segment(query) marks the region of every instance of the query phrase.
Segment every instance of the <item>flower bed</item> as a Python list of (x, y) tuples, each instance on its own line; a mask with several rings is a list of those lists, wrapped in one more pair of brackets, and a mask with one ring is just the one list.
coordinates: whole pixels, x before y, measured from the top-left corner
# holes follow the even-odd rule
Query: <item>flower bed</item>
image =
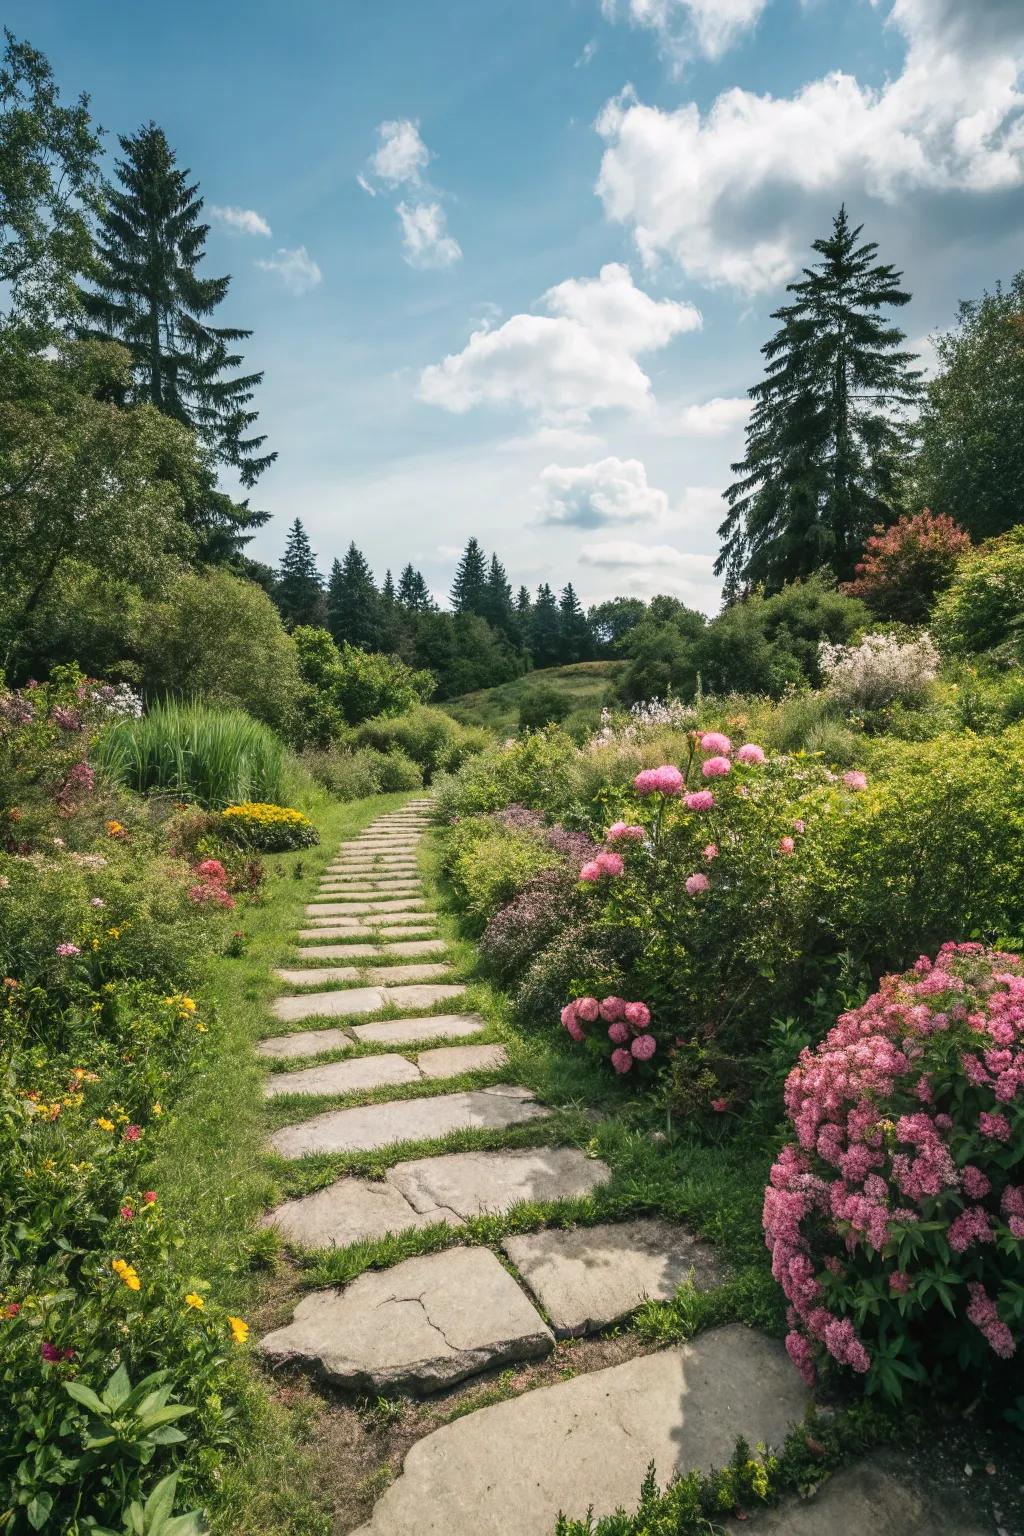
[(279, 852), (316, 845), (320, 839), (316, 829), (300, 810), (266, 803), (246, 802), (227, 807), (220, 815), (222, 830), (225, 834), (249, 847), (265, 851)]

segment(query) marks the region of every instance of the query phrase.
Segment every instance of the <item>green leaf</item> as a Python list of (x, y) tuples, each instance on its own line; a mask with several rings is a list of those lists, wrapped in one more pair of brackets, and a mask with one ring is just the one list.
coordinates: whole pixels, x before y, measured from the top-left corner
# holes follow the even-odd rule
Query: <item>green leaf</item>
[(149, 1536), (155, 1536), (172, 1513), (177, 1483), (177, 1473), (172, 1473), (156, 1484), (146, 1501), (145, 1508), (145, 1529)]
[(140, 1429), (144, 1431), (172, 1422), (185, 1416), (193, 1414), (196, 1410), (192, 1407), (182, 1404), (172, 1404), (155, 1410), (144, 1417), (140, 1416), (138, 1422)]
[(106, 1417), (109, 1410), (93, 1390), (81, 1383), (74, 1381), (63, 1382), (65, 1392), (76, 1401), (82, 1404), (101, 1419)]
[(26, 1516), (33, 1530), (42, 1530), (47, 1523), (52, 1510), (53, 1498), (50, 1493), (44, 1491), (36, 1494), (27, 1507)]
[(110, 1408), (117, 1408), (123, 1404), (131, 1392), (131, 1384), (126, 1367), (122, 1363), (113, 1374), (103, 1391), (103, 1402)]

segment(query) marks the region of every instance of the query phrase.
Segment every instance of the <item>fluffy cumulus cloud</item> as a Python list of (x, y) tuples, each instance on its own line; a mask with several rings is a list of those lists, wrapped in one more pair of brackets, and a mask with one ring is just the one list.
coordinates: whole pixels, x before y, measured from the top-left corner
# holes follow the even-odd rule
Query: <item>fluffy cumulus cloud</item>
[(807, 84), (792, 96), (778, 98), (735, 88), (721, 94), (705, 114), (692, 101), (671, 112), (643, 104), (628, 90), (605, 106), (596, 125), (606, 144), (597, 186), (609, 217), (631, 228), (639, 251), (647, 264), (668, 256), (696, 279), (755, 294), (791, 277), (807, 239), (808, 204), (835, 203), (839, 194), (909, 208), (914, 193), (982, 194), (1015, 189), (1024, 183), (1024, 96), (1019, 85), (1024, 63), (1024, 4), (1010, 0), (897, 0), (877, 8), (888, 26), (901, 33), (906, 49), (902, 71), (879, 89), (861, 84), (853, 75), (838, 71)]
[(716, 60), (755, 26), (769, 0), (602, 0), (602, 10), (611, 19), (625, 17), (635, 25), (650, 29), (656, 34), (664, 51), (678, 63), (694, 52)]
[(304, 294), (322, 282), (322, 272), (303, 245), (293, 249), (279, 248), (273, 258), (258, 261), (256, 265), (263, 270), (277, 274), (291, 293), (298, 295)]
[(419, 132), (418, 124), (410, 119), (386, 120), (377, 126), (378, 148), (368, 161), (368, 174), (359, 179), (366, 190), (374, 192), (374, 179), (392, 189), (402, 186), (419, 186), (431, 158), (430, 153)]
[(458, 241), (448, 233), (445, 212), (438, 202), (409, 204), (401, 202), (397, 209), (401, 227), (405, 257), (411, 266), (423, 268), (441, 268), (450, 266), (461, 258), (462, 252)]
[(686, 552), (671, 544), (646, 545), (629, 540), (609, 540), (585, 546), (580, 553), (580, 564), (604, 573), (604, 580), (608, 583), (606, 595), (633, 595), (647, 598), (659, 594), (675, 596), (692, 606), (711, 613), (718, 605), (721, 587), (713, 573), (714, 555)]
[(705, 402), (690, 404), (670, 416), (665, 430), (674, 434), (703, 438), (723, 436), (745, 426), (751, 410), (751, 401), (746, 397), (715, 397)]
[(646, 469), (641, 461), (634, 459), (624, 460), (610, 456), (597, 462), (575, 467), (549, 465), (541, 472), (538, 485), (539, 518), (545, 523), (589, 529), (663, 519), (668, 511), (668, 498), (663, 491), (648, 484)]
[(235, 232), (252, 236), (271, 237), (272, 231), (268, 221), (254, 210), (233, 206), (210, 205), (210, 217), (218, 224)]
[(419, 388), (420, 398), (459, 414), (479, 404), (520, 405), (550, 426), (584, 425), (594, 410), (646, 411), (653, 401), (651, 381), (638, 362), (636, 355), (663, 348), (677, 335), (700, 327), (700, 313), (690, 304), (668, 299), (656, 300), (635, 286), (627, 266), (609, 263), (595, 279), (570, 279), (548, 290), (541, 300), (548, 314), (515, 314), (498, 327), (475, 330), (464, 349), (423, 370)]

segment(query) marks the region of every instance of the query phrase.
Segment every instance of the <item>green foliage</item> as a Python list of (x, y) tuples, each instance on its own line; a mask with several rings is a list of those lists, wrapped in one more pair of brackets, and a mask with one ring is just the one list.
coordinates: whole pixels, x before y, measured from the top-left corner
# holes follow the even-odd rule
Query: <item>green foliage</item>
[(154, 610), (139, 586), (114, 572), (71, 558), (58, 565), (51, 587), (43, 594), (30, 624), (22, 632), (20, 646), (22, 667), (33, 676), (42, 676), (55, 666), (80, 661), (95, 675), (139, 684), (143, 676), (139, 658)]
[(1024, 661), (1022, 633), (1024, 626), (1024, 525), (982, 545), (963, 558), (951, 586), (939, 599), (934, 616), (934, 631), (941, 646), (958, 655), (991, 652), (1008, 661)]
[(566, 712), (589, 711), (596, 718), (602, 706), (610, 704), (614, 693), (615, 680), (623, 668), (619, 661), (591, 661), (573, 665), (528, 672), (511, 682), (470, 693), (446, 701), (444, 708), (465, 724), (483, 726), (500, 736), (511, 736), (517, 731), (521, 701), (537, 687), (554, 690), (566, 697), (569, 708)]
[(451, 828), (445, 838), (442, 860), (442, 868), (461, 911), (466, 915), (470, 929), (480, 931), (492, 915), (515, 896), (536, 875), (561, 863), (558, 857), (535, 832), (507, 827), (491, 819), (477, 818)]
[(284, 552), (273, 584), (273, 597), (288, 627), (322, 625), (326, 611), (323, 580), (318, 569), (315, 556), (301, 520), (296, 518), (288, 531)]
[(225, 835), (250, 848), (278, 852), (313, 846), (319, 842), (319, 835), (315, 827), (303, 813), (295, 808), (268, 803), (246, 801), (226, 807), (220, 814), (220, 821)]
[(462, 725), (443, 710), (421, 706), (400, 715), (379, 717), (367, 720), (351, 734), (356, 745), (373, 748), (383, 753), (402, 752), (421, 768), (424, 782), (430, 783), (438, 773), (454, 773), (471, 757), (490, 743), (486, 733)]
[[(383, 609), (380, 595), (375, 586), (372, 572), (362, 554), (352, 541), (342, 563), (335, 560), (332, 565), (327, 598), (327, 625), (338, 646), (348, 644), (367, 651), (383, 650)], [(307, 619), (300, 622), (313, 622)]]
[(519, 707), (519, 730), (524, 731), (540, 729), (550, 724), (560, 724), (571, 711), (571, 702), (564, 693), (551, 686), (540, 685), (523, 694)]
[(213, 808), (246, 800), (285, 800), (296, 770), (282, 741), (266, 726), (238, 710), (213, 708), (200, 703), (181, 704), (168, 701), (156, 704), (142, 719), (121, 721), (104, 733), (97, 747), (97, 762), (105, 771), (137, 792), (163, 791)]
[(347, 726), (356, 725), (376, 715), (400, 715), (430, 696), (435, 681), (429, 673), (413, 671), (396, 656), (367, 653), (345, 644), (339, 650), (328, 631), (300, 626), (292, 635), (297, 648), (302, 685), (296, 734), (301, 744), (324, 747), (343, 736)]
[(563, 811), (573, 805), (573, 793), (568, 779), (577, 761), (577, 749), (572, 741), (555, 727), (533, 732), (504, 747), (495, 746), (470, 758), (456, 777), (440, 780), (436, 801), (439, 813), (443, 818), (492, 811), (517, 803), (544, 809), (554, 819), (562, 819)]
[(322, 750), (310, 749), (302, 754), (302, 763), (315, 780), (335, 799), (343, 801), (355, 800), (379, 793), (410, 790), (422, 787), (423, 773), (420, 766), (400, 750), (379, 751), (371, 747), (360, 747), (353, 751), (341, 746)]

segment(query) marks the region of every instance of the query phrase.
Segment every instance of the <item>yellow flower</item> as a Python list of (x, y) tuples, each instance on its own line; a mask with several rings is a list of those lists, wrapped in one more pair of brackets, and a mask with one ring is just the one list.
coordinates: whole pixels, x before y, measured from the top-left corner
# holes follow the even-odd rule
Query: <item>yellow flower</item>
[(205, 1302), (203, 1298), (195, 1292), (190, 1292), (184, 1298), (186, 1306), (198, 1310), (203, 1310), (205, 1306)]
[(197, 1007), (197, 1003), (185, 994), (180, 999), (180, 1006), (184, 1012), (191, 1014), (195, 1012)]
[(107, 935), (115, 939), (120, 938), (120, 929), (116, 927), (110, 927), (107, 931)]
[(205, 1024), (198, 1020), (195, 1020), (195, 1028), (197, 1032), (203, 1033), (208, 1032)]
[(152, 1105), (152, 1112), (154, 1116), (159, 1117), (162, 1113), (162, 1108), (161, 1103), (157, 1102)]
[(98, 1127), (105, 1132), (113, 1132), (114, 1128), (114, 1123), (109, 1119), (105, 1117), (98, 1117), (95, 1123)]
[(249, 1325), (240, 1318), (229, 1315), (227, 1320), (231, 1330), (233, 1341), (237, 1344), (244, 1344), (248, 1338), (249, 1330)]
[(120, 1259), (116, 1259), (111, 1262), (111, 1268), (131, 1291), (139, 1291), (141, 1283), (137, 1272), (133, 1266)]

